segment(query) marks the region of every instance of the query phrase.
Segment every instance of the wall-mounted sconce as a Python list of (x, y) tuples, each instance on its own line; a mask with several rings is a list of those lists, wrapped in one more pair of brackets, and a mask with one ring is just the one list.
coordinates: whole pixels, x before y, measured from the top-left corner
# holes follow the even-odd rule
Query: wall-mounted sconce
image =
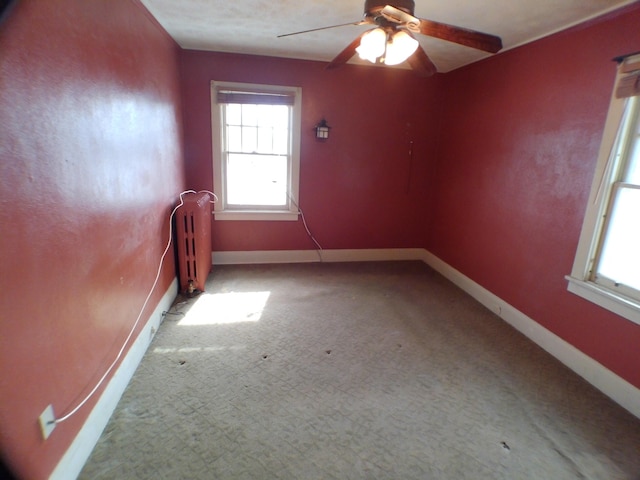
[(323, 118), (315, 127), (316, 134), (316, 138), (318, 139), (325, 140), (329, 138), (329, 131), (331, 127), (327, 124), (326, 120)]

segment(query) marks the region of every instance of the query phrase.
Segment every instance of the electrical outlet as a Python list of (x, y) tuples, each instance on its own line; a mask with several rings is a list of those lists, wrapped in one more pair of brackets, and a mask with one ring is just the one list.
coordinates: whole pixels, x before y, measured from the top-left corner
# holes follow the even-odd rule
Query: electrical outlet
[(56, 425), (55, 421), (55, 417), (52, 405), (50, 403), (42, 413), (39, 417), (39, 422), (43, 439), (46, 440), (54, 429)]

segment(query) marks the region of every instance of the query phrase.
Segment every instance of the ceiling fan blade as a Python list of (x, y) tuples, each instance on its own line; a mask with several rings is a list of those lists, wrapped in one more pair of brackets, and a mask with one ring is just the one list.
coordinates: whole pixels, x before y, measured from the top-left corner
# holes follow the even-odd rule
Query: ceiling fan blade
[(456, 43), (488, 52), (495, 53), (502, 49), (502, 41), (500, 37), (464, 28), (424, 19), (420, 19), (420, 33), (426, 35)]
[(427, 77), (431, 76), (437, 72), (437, 69), (421, 46), (419, 46), (416, 50), (407, 60), (407, 61), (416, 74), (422, 77)]
[(342, 51), (327, 65), (326, 69), (333, 69), (338, 67), (344, 64), (351, 59), (356, 52), (356, 48), (360, 45), (361, 38), (366, 32), (365, 32), (359, 36), (352, 42)]
[(341, 24), (310, 29), (301, 31), (278, 35), (276, 38), (278, 38), (290, 36), (307, 33), (317, 31), (335, 28), (339, 27), (352, 25), (356, 26), (364, 24), (371, 23), (372, 22), (362, 21), (352, 22)]

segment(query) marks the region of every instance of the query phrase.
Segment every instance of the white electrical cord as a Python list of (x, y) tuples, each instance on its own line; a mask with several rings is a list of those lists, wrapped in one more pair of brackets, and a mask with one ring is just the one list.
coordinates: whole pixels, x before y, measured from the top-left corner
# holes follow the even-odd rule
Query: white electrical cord
[(193, 190), (187, 190), (179, 193), (179, 204), (172, 210), (169, 220), (169, 234), (167, 244), (161, 257), (153, 284), (130, 331), (116, 357), (91, 391), (67, 414), (50, 422), (56, 424), (64, 422), (76, 413), (95, 393), (102, 384), (113, 369), (121, 357), (142, 317), (144, 311), (157, 285), (162, 269), (163, 263), (172, 242), (173, 230), (172, 225), (173, 217), (178, 208), (184, 204), (183, 195), (190, 193), (200, 193), (202, 192), (210, 194), (215, 199), (210, 202), (215, 203), (218, 199), (214, 193), (207, 190), (201, 190), (197, 192)]
[(305, 217), (303, 211), (296, 201), (292, 198), (288, 191), (287, 194), (290, 200), (298, 210), (300, 214), (304, 227), (308, 235), (318, 249), (316, 249), (321, 263), (324, 261), (322, 255), (323, 249), (322, 247), (312, 234), (310, 230), (307, 225)]

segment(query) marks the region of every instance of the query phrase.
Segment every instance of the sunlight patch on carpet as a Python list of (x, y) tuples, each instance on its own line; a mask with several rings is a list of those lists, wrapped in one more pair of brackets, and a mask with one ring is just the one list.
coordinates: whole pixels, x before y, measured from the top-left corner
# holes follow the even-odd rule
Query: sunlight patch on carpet
[(195, 326), (228, 324), (244, 322), (258, 322), (261, 317), (271, 292), (267, 291), (259, 292), (234, 292), (209, 294), (203, 293), (179, 322), (178, 325), (185, 326)]

